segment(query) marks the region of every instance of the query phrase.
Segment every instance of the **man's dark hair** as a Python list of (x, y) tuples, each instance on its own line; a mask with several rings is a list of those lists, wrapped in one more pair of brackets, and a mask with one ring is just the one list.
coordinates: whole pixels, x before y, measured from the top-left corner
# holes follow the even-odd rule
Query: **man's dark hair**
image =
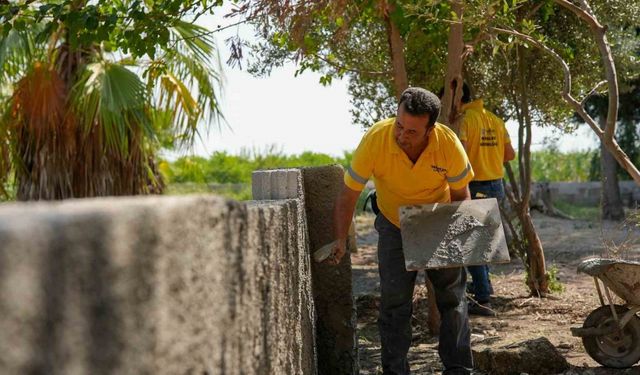
[[(472, 99), (470, 88), (466, 82), (463, 82), (463, 95), (461, 99), (461, 102), (465, 104), (470, 102)], [(438, 93), (438, 96), (441, 100), (444, 94), (444, 87), (440, 88), (440, 89)]]
[(463, 94), (461, 100), (462, 103), (469, 103), (472, 99), (471, 92), (469, 87), (465, 81), (463, 84)]
[(418, 116), (429, 115), (429, 119), (428, 128), (434, 125), (439, 115), (441, 106), (440, 101), (436, 95), (425, 89), (418, 87), (408, 87), (402, 94), (399, 101), (398, 107), (403, 106), (406, 112), (413, 116)]

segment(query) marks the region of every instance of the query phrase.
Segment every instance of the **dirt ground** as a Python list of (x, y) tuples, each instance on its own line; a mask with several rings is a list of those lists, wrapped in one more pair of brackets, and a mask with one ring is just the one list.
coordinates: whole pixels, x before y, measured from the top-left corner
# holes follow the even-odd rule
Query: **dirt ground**
[[(491, 266), (491, 277), (495, 293), (492, 302), (497, 317), (471, 317), (472, 339), (472, 349), (496, 348), (538, 337), (545, 337), (554, 345), (573, 367), (563, 374), (640, 374), (640, 364), (631, 369), (619, 370), (604, 368), (587, 355), (580, 339), (571, 335), (570, 328), (580, 326), (591, 311), (600, 305), (592, 277), (576, 273), (576, 268), (582, 259), (607, 252), (632, 260), (640, 260), (640, 231), (637, 227), (610, 222), (567, 220), (549, 217), (533, 212), (533, 218), (545, 251), (547, 269), (554, 268), (565, 291), (554, 293), (548, 298), (530, 298), (524, 280), (524, 269), (520, 259), (515, 258), (508, 264)], [(374, 215), (366, 213), (356, 217), (358, 252), (352, 255), (354, 290), (357, 300), (361, 374), (380, 374), (380, 342), (376, 323), (379, 298), (379, 287), (376, 249), (377, 233), (373, 227)], [(418, 280), (414, 298), (413, 342), (409, 357), (413, 374), (440, 374), (441, 366), (437, 352), (437, 337), (431, 337), (426, 328), (426, 291), (422, 272)]]

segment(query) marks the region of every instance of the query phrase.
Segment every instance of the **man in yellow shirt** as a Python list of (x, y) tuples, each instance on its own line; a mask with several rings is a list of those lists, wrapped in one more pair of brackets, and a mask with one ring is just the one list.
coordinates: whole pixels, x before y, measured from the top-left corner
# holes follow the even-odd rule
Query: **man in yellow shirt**
[[(354, 154), (351, 165), (345, 173), (343, 190), (336, 201), (334, 212), (334, 233), (338, 241), (334, 249), (333, 263), (338, 263), (345, 253), (345, 244), (356, 202), (367, 180), (373, 178), (377, 192), (377, 201), (380, 211), (375, 221), (375, 227), (379, 233), (378, 254), (381, 294), (381, 301), (378, 322), (382, 347), (383, 374), (410, 374), (407, 355), (411, 342), (412, 300), (417, 271), (406, 271), (399, 220), (399, 207), (404, 205), (458, 201), (471, 199), (467, 184), (474, 176), (462, 145), (452, 130), (436, 122), (440, 109), (440, 101), (433, 93), (421, 88), (407, 88), (400, 97), (396, 117), (377, 122), (367, 131)], [(441, 315), (439, 354), (445, 368), (444, 374), (469, 374), (473, 366), (470, 345), (470, 334), (465, 293), (466, 274), (463, 267), (426, 271), (434, 287), (437, 305)]]
[[(503, 121), (494, 114), (484, 108), (482, 99), (471, 101), (471, 91), (465, 82), (463, 88), (462, 105), (463, 117), (459, 136), (466, 151), (475, 174), (474, 178), (469, 185), (472, 199), (480, 199), (493, 197), (503, 201), (505, 195), (502, 180), (504, 174), (503, 169), (503, 163), (512, 160), (515, 156), (515, 152), (511, 144), (508, 132)], [(472, 286), (474, 297), (474, 301), (469, 308), (469, 314), (489, 316), (495, 315), (489, 302), (492, 289), (489, 279), (489, 268), (485, 265), (467, 267), (472, 279)]]

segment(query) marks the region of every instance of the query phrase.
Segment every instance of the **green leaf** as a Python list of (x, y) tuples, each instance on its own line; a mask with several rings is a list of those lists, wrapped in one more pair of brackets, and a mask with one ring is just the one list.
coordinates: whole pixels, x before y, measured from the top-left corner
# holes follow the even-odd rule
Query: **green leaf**
[(128, 150), (128, 129), (140, 128), (145, 134), (151, 134), (153, 131), (150, 125), (150, 120), (144, 109), (147, 102), (144, 85), (136, 74), (122, 66), (105, 61), (101, 61), (87, 65), (81, 76), (81, 78), (72, 89), (72, 102), (85, 130), (90, 131), (97, 120), (104, 133), (107, 147), (117, 150), (121, 150), (126, 154)]
[(94, 16), (90, 16), (86, 19), (85, 23), (85, 27), (89, 30), (94, 30), (98, 27), (99, 23), (98, 19)]

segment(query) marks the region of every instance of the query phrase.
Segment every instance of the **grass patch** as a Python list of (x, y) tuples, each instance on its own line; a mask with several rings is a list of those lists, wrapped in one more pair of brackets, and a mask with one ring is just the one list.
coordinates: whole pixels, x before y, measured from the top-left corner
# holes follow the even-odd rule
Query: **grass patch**
[(213, 194), (223, 196), (223, 197), (240, 201), (251, 200), (252, 198), (252, 193), (251, 186), (248, 184), (241, 186), (236, 185), (238, 184), (231, 184), (228, 186), (221, 184), (217, 185), (213, 185), (205, 183), (194, 183), (189, 182), (185, 183), (172, 183), (166, 186), (164, 194), (167, 195), (177, 195), (200, 194)]
[(591, 221), (595, 221), (599, 220), (600, 216), (600, 206), (590, 206), (571, 203), (562, 200), (558, 200), (553, 202), (554, 206), (565, 214), (569, 215), (575, 219)]

